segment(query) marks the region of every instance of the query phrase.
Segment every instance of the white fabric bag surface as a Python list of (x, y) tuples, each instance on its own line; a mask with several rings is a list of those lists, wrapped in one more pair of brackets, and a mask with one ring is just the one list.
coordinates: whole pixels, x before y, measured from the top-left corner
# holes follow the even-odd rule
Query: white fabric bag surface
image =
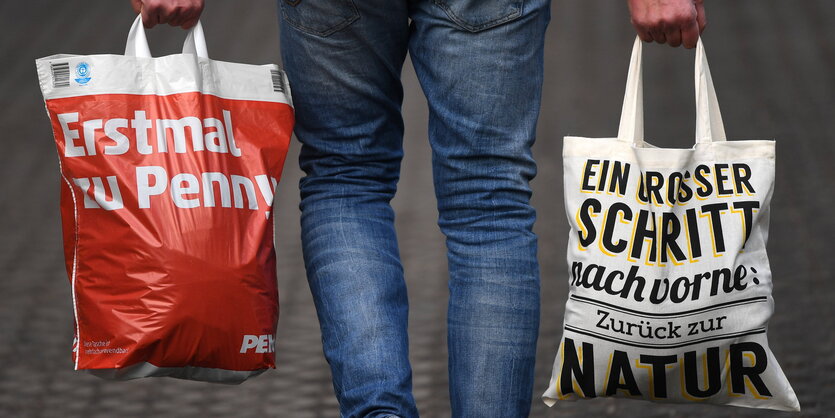
[(642, 42), (635, 39), (617, 138), (565, 137), (563, 147), (565, 202), (571, 230), (568, 245), (569, 289), (562, 340), (558, 348), (551, 379), (542, 399), (551, 407), (558, 401), (609, 396), (660, 402), (707, 403), (793, 411), (801, 409), (795, 394), (767, 344), (767, 323), (773, 312), (771, 272), (766, 251), (770, 202), (774, 186), (775, 142), (770, 140), (726, 141), (722, 120), (701, 39), (696, 48), (695, 77), (697, 110), (695, 147), (688, 149), (664, 149), (644, 142), (641, 60)]

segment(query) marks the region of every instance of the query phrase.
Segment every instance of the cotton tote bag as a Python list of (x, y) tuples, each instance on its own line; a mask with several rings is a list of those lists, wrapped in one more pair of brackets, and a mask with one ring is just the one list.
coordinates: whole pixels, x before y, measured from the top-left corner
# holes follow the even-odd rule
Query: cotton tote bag
[(786, 410), (800, 410), (797, 398), (767, 344), (767, 323), (773, 311), (771, 272), (766, 252), (770, 200), (774, 185), (775, 142), (763, 140), (727, 141), (702, 42), (696, 47), (695, 78), (697, 112), (695, 145), (689, 149), (661, 149), (644, 142), (641, 61), (642, 42), (635, 39), (620, 124), (617, 138), (565, 137), (563, 150), (565, 200), (571, 231), (568, 244), (569, 290), (563, 333), (544, 401), (550, 406), (560, 401), (608, 396), (664, 402), (706, 403)]
[(182, 53), (152, 59), (139, 16), (129, 31), (125, 55), (56, 55), (36, 60), (40, 85), (54, 133), (62, 179), (61, 208), (66, 266), (73, 297), (75, 336), (72, 358), (75, 367), (105, 378), (126, 379), (150, 376), (165, 376), (213, 382), (238, 383), (274, 366), (275, 333), (278, 316), (272, 205), (294, 123), (290, 92), (284, 73), (275, 65), (256, 66), (209, 60), (200, 23), (190, 31)]

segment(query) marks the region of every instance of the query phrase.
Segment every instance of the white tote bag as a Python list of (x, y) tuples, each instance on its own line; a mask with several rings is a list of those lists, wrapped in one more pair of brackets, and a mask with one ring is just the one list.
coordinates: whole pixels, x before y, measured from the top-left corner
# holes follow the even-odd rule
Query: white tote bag
[(701, 39), (696, 48), (695, 75), (697, 114), (695, 147), (688, 149), (661, 149), (644, 142), (641, 60), (642, 42), (635, 39), (620, 124), (617, 138), (565, 137), (563, 154), (566, 210), (571, 228), (567, 253), (570, 289), (565, 313), (564, 332), (558, 348), (551, 381), (542, 398), (550, 407), (558, 401), (609, 396), (665, 402), (700, 402), (782, 410), (799, 410), (799, 401), (767, 344), (767, 323), (773, 311), (771, 272), (766, 252), (770, 200), (774, 185), (775, 143), (769, 140), (726, 141), (724, 128)]

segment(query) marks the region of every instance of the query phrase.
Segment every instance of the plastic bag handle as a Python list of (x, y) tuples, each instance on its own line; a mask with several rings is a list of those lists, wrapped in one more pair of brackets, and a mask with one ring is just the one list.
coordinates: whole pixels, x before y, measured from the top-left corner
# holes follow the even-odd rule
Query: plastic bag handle
[[(695, 143), (709, 143), (715, 141), (726, 141), (726, 136), (720, 110), (701, 38), (699, 38), (696, 48), (695, 67), (696, 128)], [(638, 144), (642, 143), (644, 139), (643, 96), (642, 71), (642, 41), (636, 37), (632, 52), (617, 140)]]
[[(131, 56), (150, 58), (151, 55), (142, 21), (141, 14), (136, 17), (131, 27), (129, 32), (124, 55)], [(208, 54), (204, 35), (201, 23), (198, 21), (194, 28), (190, 29), (183, 46), (182, 54), (191, 54), (203, 58), (208, 58)]]

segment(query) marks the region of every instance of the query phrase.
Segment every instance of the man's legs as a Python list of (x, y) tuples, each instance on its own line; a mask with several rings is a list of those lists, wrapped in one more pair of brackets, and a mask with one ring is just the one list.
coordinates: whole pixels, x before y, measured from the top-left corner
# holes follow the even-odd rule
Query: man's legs
[(447, 238), (450, 284), (448, 319), (450, 389), (453, 417), (526, 417), (530, 410), (539, 316), (539, 280), (536, 237), (532, 231), (535, 214), (529, 203), (531, 193), (528, 183), (536, 173), (531, 151), (539, 109), (543, 74), (543, 48), (545, 29), (550, 19), (549, 0), (418, 0), (410, 5), (411, 27), (410, 54), (430, 107), (429, 133), (433, 152), (433, 171), (440, 215), (439, 224)]
[(300, 164), (306, 175), (301, 181), (302, 241), (307, 274), (320, 322), (325, 355), (331, 367), (334, 385), (343, 417), (418, 416), (411, 392), (411, 370), (408, 361), (407, 319), (408, 313), (406, 289), (393, 225), (394, 215), (389, 203), (395, 192), (402, 153), (403, 122), (400, 112), (403, 95), (400, 76), (407, 49), (408, 29), (406, 2), (391, 0), (341, 0), (301, 1), (294, 6), (279, 0), (282, 16), (280, 28), (283, 63), (289, 77), (296, 113), (295, 133), (302, 144)]

